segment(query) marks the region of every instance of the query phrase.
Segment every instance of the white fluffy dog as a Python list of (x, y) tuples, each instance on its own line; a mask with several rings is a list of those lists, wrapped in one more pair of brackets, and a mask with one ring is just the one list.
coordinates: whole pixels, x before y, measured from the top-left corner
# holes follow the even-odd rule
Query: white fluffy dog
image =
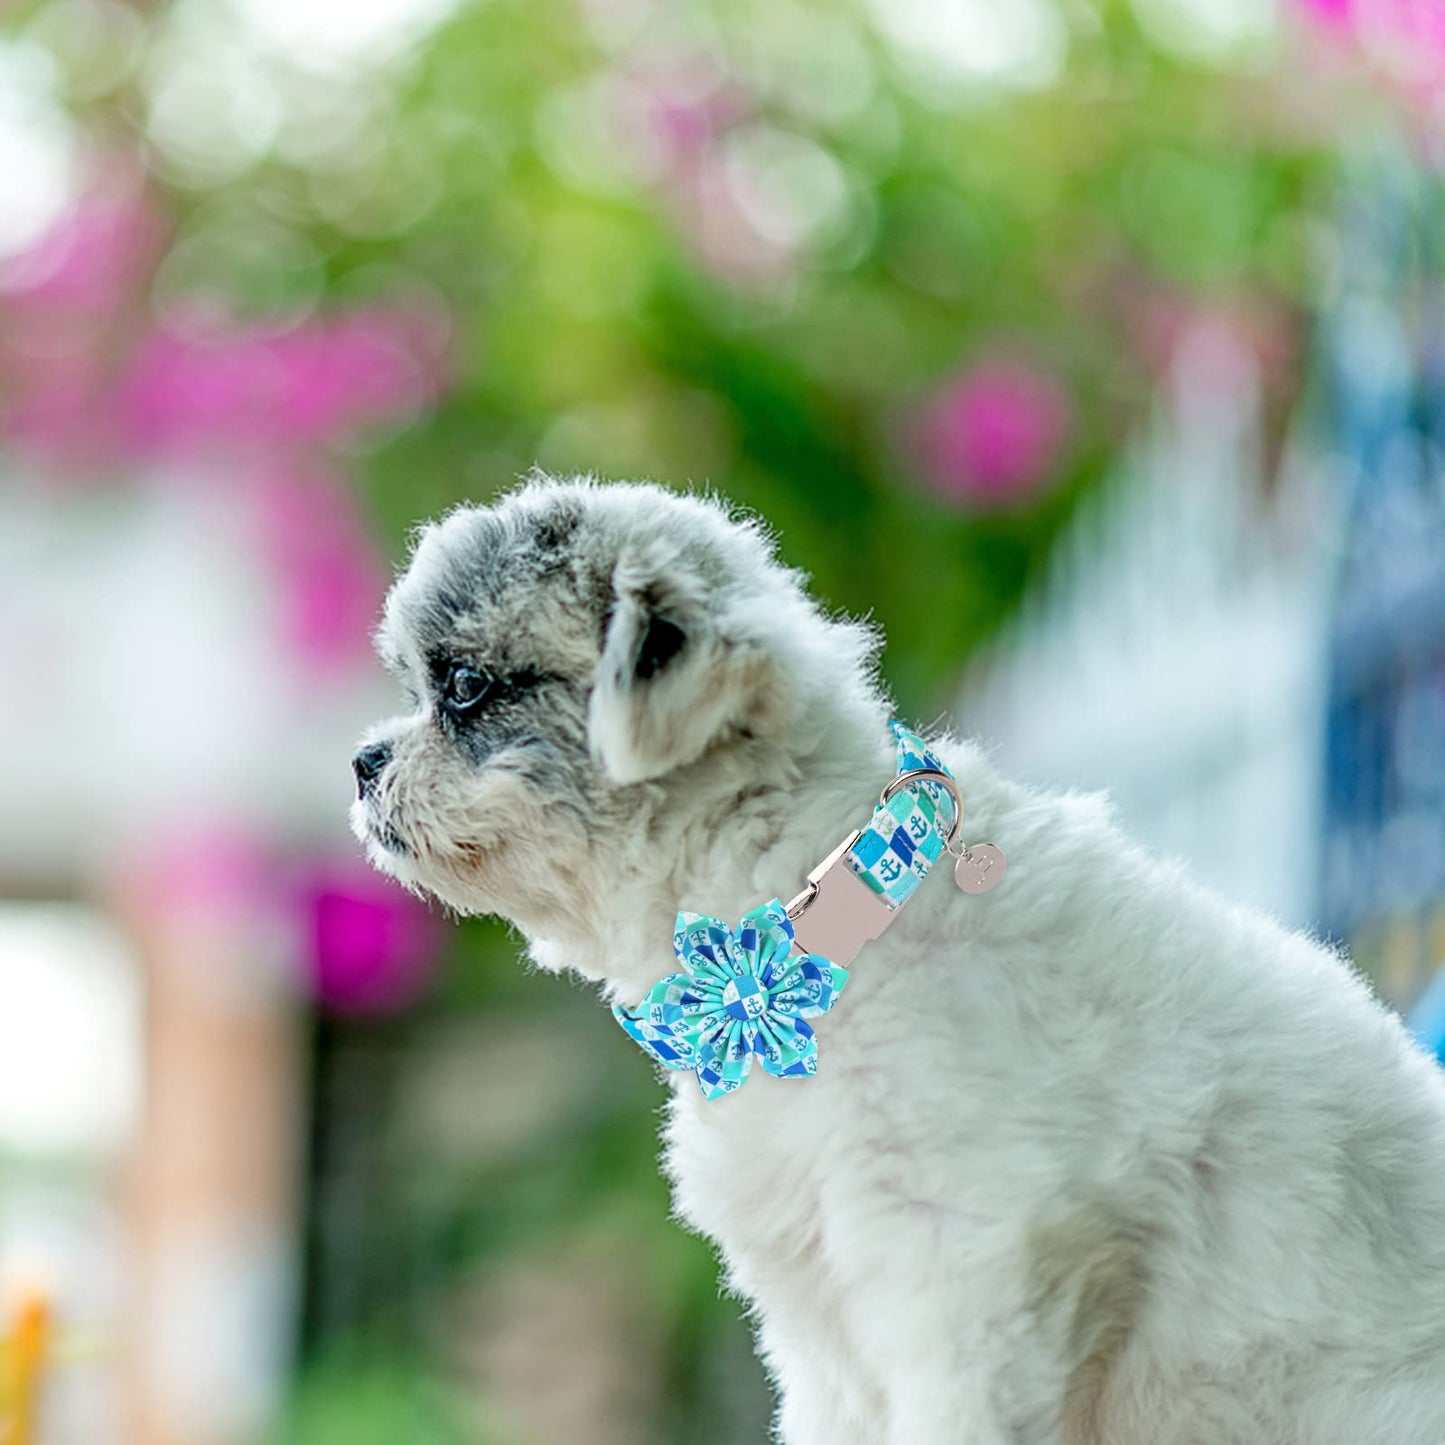
[[(1445, 1090), (1441, 1075), (1337, 955), (1211, 894), (1123, 840), (1098, 797), (1037, 795), (999, 778), (973, 745), (944, 738), (934, 746), (960, 781), (970, 835), (991, 837), (1007, 851), (1009, 874), (981, 898), (929, 877), (887, 933), (859, 953), (846, 994), (817, 1026), (822, 1060), (816, 1078), (751, 1077), (737, 1093), (706, 1102), (689, 1073), (673, 1073), (666, 1156), (682, 1215), (721, 1246), (732, 1285), (753, 1304), (761, 1347), (780, 1389), (779, 1436), (789, 1445), (1432, 1445), (1445, 1443)], [(379, 647), (409, 696), (410, 711), (376, 729), (359, 755), (355, 826), (378, 866), (460, 911), (504, 914), (523, 930), (536, 961), (604, 982), (608, 998), (632, 1006), (675, 965), (670, 942), (679, 907), (735, 920), (760, 902), (797, 893), (805, 874), (868, 816), (895, 767), (867, 629), (823, 615), (759, 531), (708, 502), (658, 489), (538, 480), (491, 507), (459, 510), (424, 531), (387, 604)]]

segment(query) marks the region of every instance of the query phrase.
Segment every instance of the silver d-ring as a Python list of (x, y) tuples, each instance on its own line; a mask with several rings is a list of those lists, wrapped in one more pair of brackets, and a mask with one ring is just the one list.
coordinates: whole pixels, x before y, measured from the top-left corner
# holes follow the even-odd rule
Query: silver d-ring
[(901, 788), (917, 782), (925, 782), (941, 786), (948, 791), (954, 803), (954, 818), (944, 841), (945, 848), (950, 850), (959, 834), (963, 817), (963, 800), (957, 783), (950, 775), (935, 769), (914, 769), (899, 774), (886, 785), (880, 794), (880, 803), (885, 803)]

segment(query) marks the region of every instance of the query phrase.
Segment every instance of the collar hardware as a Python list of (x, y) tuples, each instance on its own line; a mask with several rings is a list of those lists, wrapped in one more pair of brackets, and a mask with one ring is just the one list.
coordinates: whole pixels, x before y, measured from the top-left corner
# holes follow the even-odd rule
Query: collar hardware
[[(865, 944), (878, 938), (895, 918), (900, 908), (864, 883), (849, 858), (864, 832), (856, 829), (807, 875), (807, 887), (786, 905), (786, 912), (794, 927), (796, 949), (805, 954), (818, 954), (843, 967), (851, 965)], [(952, 800), (952, 819), (947, 832), (940, 835), (944, 852), (952, 852), (961, 828), (964, 804), (957, 784), (950, 774), (936, 767), (911, 768), (897, 774), (880, 792), (879, 807), (883, 809), (900, 790), (925, 782), (945, 790)]]
[(832, 853), (807, 875), (807, 887), (786, 905), (786, 912), (794, 927), (794, 946), (806, 954), (817, 954), (844, 968), (852, 963), (864, 944), (880, 936), (897, 914), (864, 884), (848, 864), (847, 856), (862, 834), (855, 829)]
[(1003, 854), (991, 844), (964, 845), (960, 839), (964, 801), (953, 775), (916, 734), (896, 721), (890, 725), (897, 745), (897, 775), (884, 787), (867, 827), (853, 831), (807, 875), (806, 887), (785, 906), (776, 899), (751, 910), (735, 928), (711, 915), (679, 912), (672, 942), (681, 969), (658, 981), (635, 1009), (614, 1005), (614, 1016), (629, 1036), (665, 1068), (693, 1072), (707, 1099), (720, 1097), (742, 1086), (754, 1061), (775, 1077), (810, 1077), (817, 1072), (817, 1047), (810, 1021), (831, 1009), (847, 983), (848, 967), (865, 944), (881, 936), (941, 856), (954, 858), (956, 881), (965, 892), (984, 892), (1004, 874)]

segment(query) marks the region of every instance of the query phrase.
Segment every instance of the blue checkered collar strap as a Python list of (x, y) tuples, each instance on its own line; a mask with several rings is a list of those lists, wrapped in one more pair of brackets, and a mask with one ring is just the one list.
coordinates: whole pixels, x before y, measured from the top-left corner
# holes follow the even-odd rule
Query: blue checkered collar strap
[[(950, 771), (913, 731), (894, 720), (890, 725), (896, 741), (897, 773), (895, 780), (910, 779), (909, 785), (887, 788), (867, 827), (861, 830), (844, 855), (850, 870), (891, 909), (896, 909), (911, 896), (946, 847), (956, 822), (961, 822), (962, 805)], [(940, 781), (930, 781), (926, 774), (935, 774)]]
[(653, 985), (637, 1009), (615, 1006), (613, 1015), (632, 1038), (667, 1069), (692, 1071), (709, 1100), (737, 1090), (758, 1058), (764, 1071), (783, 1078), (809, 1077), (817, 1072), (817, 1045), (809, 1020), (829, 1010), (847, 985), (848, 968), (863, 945), (881, 934), (945, 851), (956, 857), (955, 879), (966, 892), (987, 892), (1003, 874), (1004, 855), (990, 843), (964, 847), (958, 842), (962, 821), (962, 797), (951, 772), (915, 733), (895, 721), (890, 726), (897, 745), (897, 774), (884, 789), (867, 827), (853, 832), (808, 875), (806, 888), (786, 905), (775, 899), (747, 913), (735, 929), (708, 915), (680, 912), (672, 941), (681, 968)]

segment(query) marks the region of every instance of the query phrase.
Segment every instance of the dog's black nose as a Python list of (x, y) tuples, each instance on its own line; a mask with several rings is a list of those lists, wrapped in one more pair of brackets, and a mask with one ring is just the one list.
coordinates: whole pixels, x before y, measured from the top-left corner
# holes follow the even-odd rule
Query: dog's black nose
[(392, 753), (390, 745), (385, 743), (378, 743), (359, 750), (353, 759), (353, 768), (357, 781), (359, 797), (365, 797), (390, 760)]

